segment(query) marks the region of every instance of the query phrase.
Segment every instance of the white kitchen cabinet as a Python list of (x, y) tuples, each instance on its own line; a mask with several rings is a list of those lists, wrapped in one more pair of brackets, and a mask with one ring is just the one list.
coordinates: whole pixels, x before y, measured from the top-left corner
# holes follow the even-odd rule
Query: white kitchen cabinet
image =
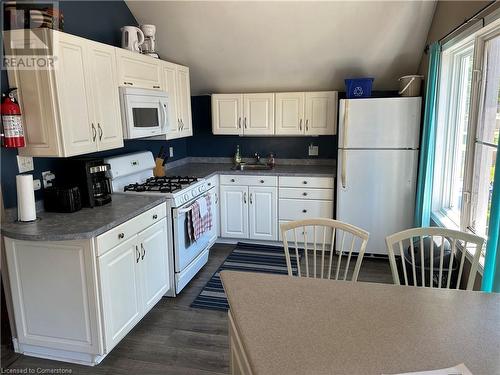
[(238, 135), (242, 134), (243, 101), (243, 94), (214, 94), (212, 97), (212, 114), (213, 134), (228, 135)]
[(90, 365), (97, 365), (110, 351), (166, 293), (170, 285), (170, 271), (166, 216), (166, 204), (163, 203), (93, 238), (78, 240), (44, 241), (27, 241), (4, 238), (14, 315), (13, 317), (17, 335), (13, 340), (16, 352), (39, 357)]
[(292, 92), (288, 93), (276, 93), (276, 135), (303, 135), (305, 127), (304, 121), (305, 103), (305, 92)]
[(93, 89), (92, 95), (96, 121), (98, 146), (98, 150), (105, 150), (123, 147), (123, 136), (120, 109), (119, 97), (117, 93), (118, 82), (117, 79), (117, 66), (115, 48), (101, 43), (88, 41), (89, 64), (92, 72), (91, 76), (92, 82), (91, 86)]
[(220, 196), (219, 179), (219, 175), (215, 175), (207, 179), (207, 185), (208, 189), (213, 189), (211, 190), (212, 198), (212, 203), (214, 206), (214, 211), (213, 209), (214, 214), (212, 218), (212, 222), (215, 227), (215, 234), (216, 238), (212, 238), (210, 242), (215, 242), (218, 236), (220, 238)]
[(248, 222), (248, 186), (232, 186), (220, 185), (221, 203), (220, 202), (221, 219), (221, 236), (228, 238), (248, 238), (249, 233)]
[(274, 93), (257, 93), (255, 94), (216, 94), (212, 95), (212, 124), (213, 134), (230, 135), (270, 135), (274, 134)]
[(142, 303), (146, 312), (150, 310), (166, 292), (170, 287), (170, 282), (167, 271), (169, 267), (168, 263), (167, 242), (167, 233), (166, 220), (162, 220), (148, 228), (138, 234), (138, 247), (140, 251), (142, 270), (141, 268), (142, 290)]
[(254, 94), (243, 94), (243, 135), (270, 135), (274, 134), (274, 93), (258, 93)]
[(325, 135), (336, 134), (337, 104), (338, 92), (305, 92), (305, 135)]
[(119, 85), (150, 89), (163, 89), (161, 75), (161, 60), (127, 50), (125, 49), (117, 48), (118, 69)]
[(168, 102), (169, 126), (166, 134), (147, 138), (147, 139), (168, 140), (190, 136), (193, 134), (192, 124), (191, 103), (189, 68), (184, 66), (179, 65), (168, 62), (162, 61), (162, 86), (168, 95)]
[[(27, 146), (19, 149), (20, 155), (67, 157), (120, 147), (123, 145), (115, 62), (115, 48), (110, 46), (49, 29), (38, 29), (35, 34), (43, 41), (54, 39), (58, 53), (54, 69), (8, 69), (10, 87), (17, 87), (23, 115)], [(5, 32), (5, 49), (10, 55), (15, 55), (16, 45), (21, 45), (25, 41), (24, 29)]]
[(15, 240), (5, 237), (5, 246), (17, 336), (15, 346), (19, 346), (22, 352), (40, 353), (40, 348), (48, 348), (56, 352), (78, 352), (82, 358), (89, 358), (102, 353), (102, 342), (100, 338), (98, 288), (94, 275), (96, 274), (95, 259), (95, 252), (92, 242), (87, 240), (44, 242), (38, 242)]
[(137, 245), (137, 238), (134, 236), (106, 253), (98, 258), (103, 313), (104, 319), (104, 333), (106, 345), (106, 350), (111, 350), (135, 325), (139, 321), (142, 310), (139, 269), (136, 265), (141, 257)]
[(249, 186), (249, 238), (256, 240), (268, 240), (273, 241), (277, 240), (277, 188), (275, 187)]
[(334, 91), (327, 91), (323, 92), (297, 92), (275, 93), (237, 94), (212, 94), (212, 128), (213, 134), (230, 135), (288, 135), (307, 136), (330, 135), (336, 134), (337, 111), (337, 103), (338, 93)]
[(177, 110), (181, 126), (180, 131), (180, 136), (183, 137), (190, 136), (193, 134), (192, 125), (191, 102), (190, 80), (189, 69), (188, 67), (177, 65), (177, 86), (178, 94), (176, 102), (177, 102)]
[(220, 177), (220, 184), (221, 204), (220, 208), (221, 230), (221, 237), (226, 238), (232, 238), (262, 240), (277, 240), (277, 178), (274, 176), (234, 176), (224, 175)]

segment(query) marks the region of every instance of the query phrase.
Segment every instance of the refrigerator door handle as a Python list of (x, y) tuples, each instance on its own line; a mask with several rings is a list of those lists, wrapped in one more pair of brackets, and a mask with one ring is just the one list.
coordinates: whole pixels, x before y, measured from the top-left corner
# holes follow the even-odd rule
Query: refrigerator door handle
[(342, 148), (344, 148), (344, 150), (347, 146), (347, 135), (348, 115), (348, 105), (349, 101), (348, 100), (344, 100), (344, 108), (343, 121), (343, 125), (342, 132), (343, 130), (342, 144)]
[(346, 187), (346, 155), (347, 153), (345, 149), (342, 149), (342, 157), (341, 176), (341, 180), (342, 188), (345, 189)]

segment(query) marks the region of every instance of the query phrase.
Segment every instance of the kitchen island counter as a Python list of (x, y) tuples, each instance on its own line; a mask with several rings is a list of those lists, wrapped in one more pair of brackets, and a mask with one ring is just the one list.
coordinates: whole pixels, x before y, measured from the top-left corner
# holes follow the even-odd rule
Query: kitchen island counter
[(87, 239), (97, 236), (119, 225), (156, 206), (165, 202), (165, 197), (154, 195), (113, 194), (111, 203), (103, 206), (91, 208), (84, 208), (72, 213), (58, 213), (42, 211), (37, 212), (37, 220), (33, 222), (17, 222), (17, 208), (6, 210), (6, 217), (1, 224), (2, 235), (14, 239), (32, 241), (57, 241)]

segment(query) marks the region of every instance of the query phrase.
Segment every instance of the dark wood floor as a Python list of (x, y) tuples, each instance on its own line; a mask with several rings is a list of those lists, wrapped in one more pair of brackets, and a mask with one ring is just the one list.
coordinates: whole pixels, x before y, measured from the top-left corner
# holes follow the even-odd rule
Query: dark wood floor
[[(175, 374), (192, 375), (227, 374), (229, 370), (229, 359), (227, 333), (227, 314), (223, 312), (190, 308), (189, 306), (215, 271), (235, 246), (218, 244), (211, 250), (209, 262), (177, 298), (163, 298), (143, 319), (110, 353), (99, 366), (93, 367), (82, 366), (24, 356), (2, 351), (2, 367), (7, 366), (14, 369), (70, 369), (72, 374), (94, 374), (99, 375), (144, 374), (148, 375), (161, 374), (166, 375)], [(364, 258), (359, 278), (360, 281), (382, 282), (393, 283), (387, 259)]]

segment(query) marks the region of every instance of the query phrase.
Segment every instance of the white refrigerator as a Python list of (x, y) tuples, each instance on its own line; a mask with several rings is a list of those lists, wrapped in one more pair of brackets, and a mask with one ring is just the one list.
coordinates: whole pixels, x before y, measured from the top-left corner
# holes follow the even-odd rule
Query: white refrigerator
[(336, 219), (358, 226), (370, 233), (366, 253), (379, 254), (387, 254), (385, 239), (387, 235), (413, 227), (418, 161), (421, 103), (421, 97), (399, 97), (391, 98), (348, 99), (340, 100), (339, 117), (339, 143), (337, 165), (337, 192)]

